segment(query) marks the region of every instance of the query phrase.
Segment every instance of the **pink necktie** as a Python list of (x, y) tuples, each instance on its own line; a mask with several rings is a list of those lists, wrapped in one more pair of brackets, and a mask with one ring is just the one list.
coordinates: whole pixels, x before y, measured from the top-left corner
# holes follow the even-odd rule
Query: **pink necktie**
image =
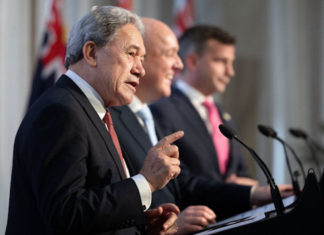
[(229, 142), (227, 138), (223, 136), (218, 127), (222, 122), (218, 111), (214, 103), (210, 101), (210, 100), (206, 98), (206, 99), (203, 103), (207, 110), (208, 116), (209, 121), (212, 127), (212, 132), (213, 130), (212, 137), (213, 141), (218, 158), (219, 165), (220, 169), (220, 172), (224, 175), (226, 172), (226, 167), (228, 162), (229, 148)]
[(112, 119), (110, 113), (107, 111), (103, 119), (107, 126), (109, 131), (109, 133), (117, 150), (118, 153), (122, 164), (126, 175), (127, 176), (126, 166), (125, 165), (121, 149), (118, 139), (117, 135), (114, 129)]

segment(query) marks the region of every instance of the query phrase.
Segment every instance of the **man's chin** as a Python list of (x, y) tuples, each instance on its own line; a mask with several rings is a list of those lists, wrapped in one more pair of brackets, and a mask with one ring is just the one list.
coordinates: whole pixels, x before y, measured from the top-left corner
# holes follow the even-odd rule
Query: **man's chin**
[(226, 91), (226, 86), (219, 86), (217, 87), (216, 88), (216, 93), (222, 94), (223, 93)]
[(163, 95), (164, 96), (160, 98), (163, 98), (170, 97), (171, 95), (171, 89), (170, 89), (166, 91), (165, 91)]
[(160, 94), (156, 101), (161, 100), (159, 99), (170, 97), (171, 93), (171, 89), (170, 88), (168, 89), (164, 89)]
[(132, 95), (128, 97), (125, 97), (115, 102), (111, 103), (110, 107), (117, 106), (122, 106), (130, 104), (133, 100), (133, 95)]

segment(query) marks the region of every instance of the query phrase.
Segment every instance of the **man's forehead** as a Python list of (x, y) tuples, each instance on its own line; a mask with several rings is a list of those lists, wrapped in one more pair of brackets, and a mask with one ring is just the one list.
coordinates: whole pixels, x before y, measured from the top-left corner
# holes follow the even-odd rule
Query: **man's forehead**
[(118, 36), (127, 36), (131, 38), (133, 37), (136, 38), (140, 38), (138, 37), (142, 38), (141, 34), (140, 33), (136, 27), (132, 24), (128, 24), (124, 25), (118, 29), (116, 33), (118, 38)]
[(122, 43), (124, 48), (125, 47), (130, 49), (143, 50), (145, 54), (145, 50), (142, 36), (135, 26), (131, 24), (127, 24), (123, 26), (117, 31), (117, 35), (114, 40), (116, 44), (118, 44)]
[(163, 35), (159, 37), (156, 37), (154, 41), (153, 39), (153, 46), (159, 50), (166, 51), (171, 50), (178, 51), (179, 49), (179, 45), (177, 40), (176, 37), (170, 34), (169, 35), (167, 34), (168, 35)]
[(218, 55), (218, 53), (235, 54), (235, 45), (233, 44), (225, 44), (218, 41), (214, 39), (211, 39), (206, 42), (203, 48), (203, 53), (213, 53), (211, 54), (217, 53)]
[(209, 39), (206, 44), (208, 48), (209, 47), (211, 49), (215, 48), (216, 49), (221, 49), (225, 48), (230, 49), (234, 49), (235, 51), (235, 45), (233, 44), (225, 44), (215, 39)]

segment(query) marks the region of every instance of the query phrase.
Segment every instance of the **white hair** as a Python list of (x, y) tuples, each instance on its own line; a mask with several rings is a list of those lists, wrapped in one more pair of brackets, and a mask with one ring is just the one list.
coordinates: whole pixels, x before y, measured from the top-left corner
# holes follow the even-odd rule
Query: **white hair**
[(144, 25), (141, 20), (139, 16), (134, 13), (119, 7), (109, 6), (101, 6), (103, 7), (94, 6), (89, 12), (75, 23), (70, 31), (65, 60), (65, 66), (68, 70), (69, 65), (74, 64), (83, 58), (82, 48), (87, 41), (93, 41), (96, 45), (100, 47), (104, 47), (108, 45), (115, 37), (117, 33), (118, 29), (127, 24), (133, 24), (141, 34), (143, 37), (144, 33)]

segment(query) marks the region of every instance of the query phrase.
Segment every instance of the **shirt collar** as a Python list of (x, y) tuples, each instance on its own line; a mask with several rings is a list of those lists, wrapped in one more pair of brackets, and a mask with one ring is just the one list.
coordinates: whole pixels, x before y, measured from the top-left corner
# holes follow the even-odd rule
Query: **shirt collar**
[(180, 80), (180, 79), (176, 81), (175, 85), (180, 91), (184, 93), (191, 102), (191, 103), (200, 105), (207, 99), (208, 99), (213, 102), (213, 97), (211, 96), (207, 96), (207, 97), (204, 95), (199, 91), (182, 80)]
[(128, 106), (134, 114), (135, 113), (136, 113), (144, 107), (148, 105), (146, 103), (142, 103), (140, 99), (136, 96), (134, 94), (133, 99), (133, 100)]
[(64, 74), (66, 75), (79, 87), (88, 99), (95, 110), (101, 119), (103, 119), (105, 115), (106, 111), (105, 106), (104, 108), (104, 103), (102, 98), (94, 88), (78, 75), (74, 72), (70, 70), (69, 70)]

